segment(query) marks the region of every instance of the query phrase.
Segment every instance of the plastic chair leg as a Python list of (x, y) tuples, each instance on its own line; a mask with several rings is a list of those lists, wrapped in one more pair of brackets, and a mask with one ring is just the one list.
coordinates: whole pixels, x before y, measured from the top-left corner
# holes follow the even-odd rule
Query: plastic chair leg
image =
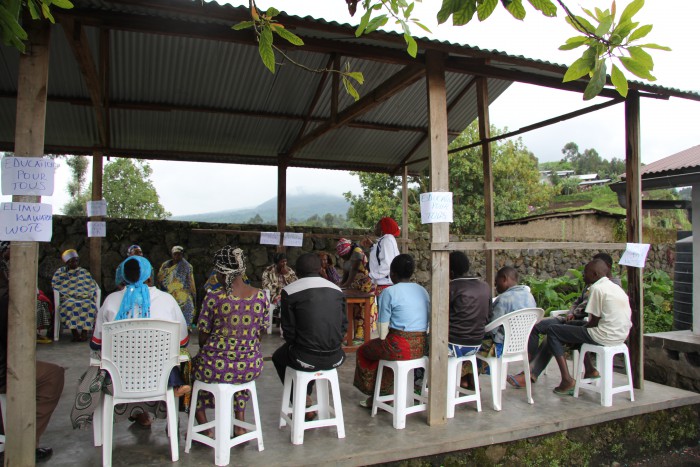
[(103, 414), (102, 418), (103, 422), (102, 426), (103, 434), (103, 444), (102, 448), (103, 454), (103, 467), (111, 467), (112, 463), (112, 447), (113, 425), (114, 404), (112, 396), (105, 394), (102, 405), (103, 409)]
[(166, 404), (167, 409), (168, 435), (170, 439), (172, 461), (175, 462), (179, 460), (178, 437), (178, 413), (176, 399), (172, 388), (169, 388), (166, 395), (167, 399)]

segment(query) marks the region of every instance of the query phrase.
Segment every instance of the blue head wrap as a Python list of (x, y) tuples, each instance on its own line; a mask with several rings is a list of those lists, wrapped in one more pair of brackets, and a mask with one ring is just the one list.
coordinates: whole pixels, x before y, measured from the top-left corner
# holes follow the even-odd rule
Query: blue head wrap
[[(117, 315), (115, 320), (120, 320), (132, 318), (150, 318), (150, 294), (148, 286), (144, 282), (151, 278), (152, 268), (150, 263), (146, 258), (139, 256), (132, 256), (123, 261), (118, 268), (118, 276), (123, 277), (126, 284), (123, 298)], [(140, 269), (139, 277), (136, 282), (131, 282), (125, 277), (124, 272), (125, 263), (129, 261), (137, 261)]]

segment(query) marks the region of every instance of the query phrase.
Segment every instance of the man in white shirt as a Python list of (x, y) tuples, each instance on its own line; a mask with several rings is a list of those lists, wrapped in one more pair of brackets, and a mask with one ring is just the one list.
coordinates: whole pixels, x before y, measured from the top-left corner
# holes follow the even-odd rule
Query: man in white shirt
[[(612, 346), (624, 343), (632, 326), (631, 317), (631, 310), (628, 297), (622, 288), (611, 281), (607, 276), (608, 267), (605, 262), (599, 259), (595, 259), (587, 264), (584, 270), (584, 281), (590, 286), (588, 303), (585, 310), (590, 320), (582, 326), (572, 326), (564, 324), (551, 326), (547, 332), (548, 344), (561, 372), (561, 384), (554, 389), (555, 394), (564, 395), (572, 394), (576, 382), (569, 373), (564, 354), (564, 344), (581, 344), (586, 343), (595, 345)], [(586, 374), (592, 373), (592, 368), (586, 368)]]

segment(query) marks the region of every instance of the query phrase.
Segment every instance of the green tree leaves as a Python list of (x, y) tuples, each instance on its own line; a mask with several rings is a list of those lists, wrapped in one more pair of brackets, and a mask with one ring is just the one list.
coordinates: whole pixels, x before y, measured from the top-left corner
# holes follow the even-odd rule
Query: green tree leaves
[(253, 29), (258, 39), (258, 51), (264, 65), (274, 74), (276, 70), (276, 65), (275, 50), (283, 54), (274, 44), (274, 39), (273, 34), (296, 46), (304, 46), (303, 40), (293, 33), (286, 29), (284, 25), (278, 22), (275, 18), (280, 12), (276, 9), (272, 7), (262, 14), (258, 11), (253, 1), (251, 7), (251, 21), (242, 21), (231, 27), (235, 30)]
[[(489, 18), (497, 6), (499, 2), (498, 0), (443, 0), (441, 7), (437, 15), (438, 24), (443, 24), (452, 16), (452, 25), (459, 26), (467, 24), (473, 17), (475, 12), (480, 22), (484, 21)], [(501, 0), (500, 3), (513, 17), (519, 20), (523, 20), (526, 15), (526, 10), (522, 0)], [(536, 10), (541, 12), (544, 16), (553, 17), (557, 15), (557, 7), (552, 0), (528, 0), (529, 4)]]
[(573, 15), (567, 10), (567, 22), (583, 35), (570, 38), (558, 49), (569, 50), (582, 46), (587, 46), (582, 56), (568, 68), (563, 81), (576, 80), (588, 75), (590, 80), (584, 93), (584, 100), (591, 99), (600, 93), (605, 85), (607, 77), (605, 73), (607, 67), (606, 62), (610, 62), (612, 66), (611, 82), (621, 96), (626, 96), (628, 92), (628, 83), (623, 71), (613, 63), (617, 60), (628, 71), (640, 78), (650, 81), (657, 80), (651, 73), (654, 66), (652, 56), (642, 48), (649, 48), (661, 50), (670, 50), (670, 48), (651, 43), (637, 45), (633, 43), (648, 35), (653, 30), (653, 25), (641, 25), (632, 18), (644, 6), (644, 0), (634, 0), (625, 8), (616, 24), (616, 4), (613, 0), (610, 10), (601, 10), (597, 8), (592, 12), (584, 8), (583, 11), (592, 19), (593, 23), (582, 17)]
[[(532, 207), (547, 204), (553, 192), (551, 188), (539, 182), (539, 173), (536, 159), (525, 147), (521, 140), (492, 143), (493, 170), (494, 176), (495, 215), (497, 220), (516, 218), (527, 215)], [(480, 148), (472, 148), (452, 155), (449, 159), (450, 189), (453, 193), (454, 219), (451, 231), (464, 234), (483, 234), (484, 226), (483, 170)], [(363, 190), (358, 196), (346, 192), (345, 197), (352, 203), (348, 217), (361, 226), (370, 227), (382, 216), (391, 216), (398, 220), (402, 218), (401, 178), (382, 174), (357, 173)], [(425, 226), (420, 224), (419, 194), (428, 190), (430, 179), (426, 176), (409, 178), (409, 225), (412, 230), (424, 230)], [(452, 143), (452, 147), (463, 146), (479, 139), (477, 126), (474, 122)], [(492, 133), (499, 133), (494, 127)]]
[[(155, 219), (164, 219), (172, 215), (160, 203), (158, 194), (150, 178), (152, 171), (148, 163), (139, 159), (117, 158), (105, 165), (103, 177), (103, 195), (107, 203), (107, 217), (122, 218)], [(85, 204), (91, 197), (91, 186), (83, 189), (88, 162), (84, 156), (71, 156), (66, 163), (71, 167), (72, 179), (67, 188), (72, 200), (62, 209), (65, 215), (86, 215)]]
[(28, 10), (32, 19), (35, 20), (48, 19), (51, 23), (55, 22), (51, 10), (52, 5), (64, 9), (68, 9), (73, 8), (73, 4), (68, 0), (3, 0), (0, 4), (0, 41), (5, 44), (14, 47), (24, 54), (25, 48), (24, 41), (27, 40), (27, 34), (20, 22), (21, 14), (24, 7)]

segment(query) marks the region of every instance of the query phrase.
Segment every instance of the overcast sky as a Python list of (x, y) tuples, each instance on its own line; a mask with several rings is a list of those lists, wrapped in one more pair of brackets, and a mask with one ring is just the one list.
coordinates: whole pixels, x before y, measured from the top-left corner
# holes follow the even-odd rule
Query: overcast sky
[[(176, 215), (251, 207), (276, 196), (276, 168), (218, 164), (181, 163), (152, 161), (153, 180), (165, 208)], [(524, 22), (516, 21), (499, 5), (493, 15), (484, 23), (476, 22), (463, 27), (437, 26), (434, 18), (441, 0), (426, 0), (415, 8), (414, 15), (431, 28), (434, 38), (570, 65), (580, 54), (581, 50), (563, 52), (556, 50), (567, 38), (577, 34), (562, 18), (545, 18), (527, 4), (528, 14)], [(700, 92), (700, 55), (697, 48), (700, 38), (697, 20), (700, 16), (700, 1), (682, 0), (649, 0), (636, 18), (642, 24), (652, 23), (655, 27), (646, 39), (672, 48), (673, 52), (651, 51), (656, 65), (653, 74), (659, 79), (655, 84)], [(569, 141), (576, 142), (581, 150), (594, 147), (604, 158), (624, 158), (624, 105), (619, 105), (591, 114), (524, 134), (522, 140), (541, 162), (562, 159), (561, 148)], [(700, 143), (700, 102), (673, 98), (668, 101), (641, 99), (642, 162), (649, 163)], [(584, 107), (600, 101), (583, 102), (580, 94), (554, 90), (528, 85), (513, 84), (490, 108), (491, 123), (500, 128), (507, 127), (511, 130)], [(345, 191), (359, 192), (359, 183), (346, 172), (290, 168), (288, 172), (288, 194), (322, 192), (341, 195)], [(273, 6), (292, 15), (320, 17), (344, 23), (357, 24), (360, 17), (350, 18), (344, 0), (256, 0), (260, 9)], [(57, 174), (55, 195), (44, 200), (54, 205), (54, 212), (59, 212), (68, 198), (65, 189), (68, 177), (67, 167), (63, 163)], [(609, 8), (610, 1), (565, 2), (571, 9), (581, 14), (580, 6)], [(207, 192), (206, 186), (217, 187), (216, 195)], [(629, 1), (618, 1), (619, 13)], [(247, 0), (227, 3), (247, 5)], [(308, 184), (313, 176), (313, 188)]]

